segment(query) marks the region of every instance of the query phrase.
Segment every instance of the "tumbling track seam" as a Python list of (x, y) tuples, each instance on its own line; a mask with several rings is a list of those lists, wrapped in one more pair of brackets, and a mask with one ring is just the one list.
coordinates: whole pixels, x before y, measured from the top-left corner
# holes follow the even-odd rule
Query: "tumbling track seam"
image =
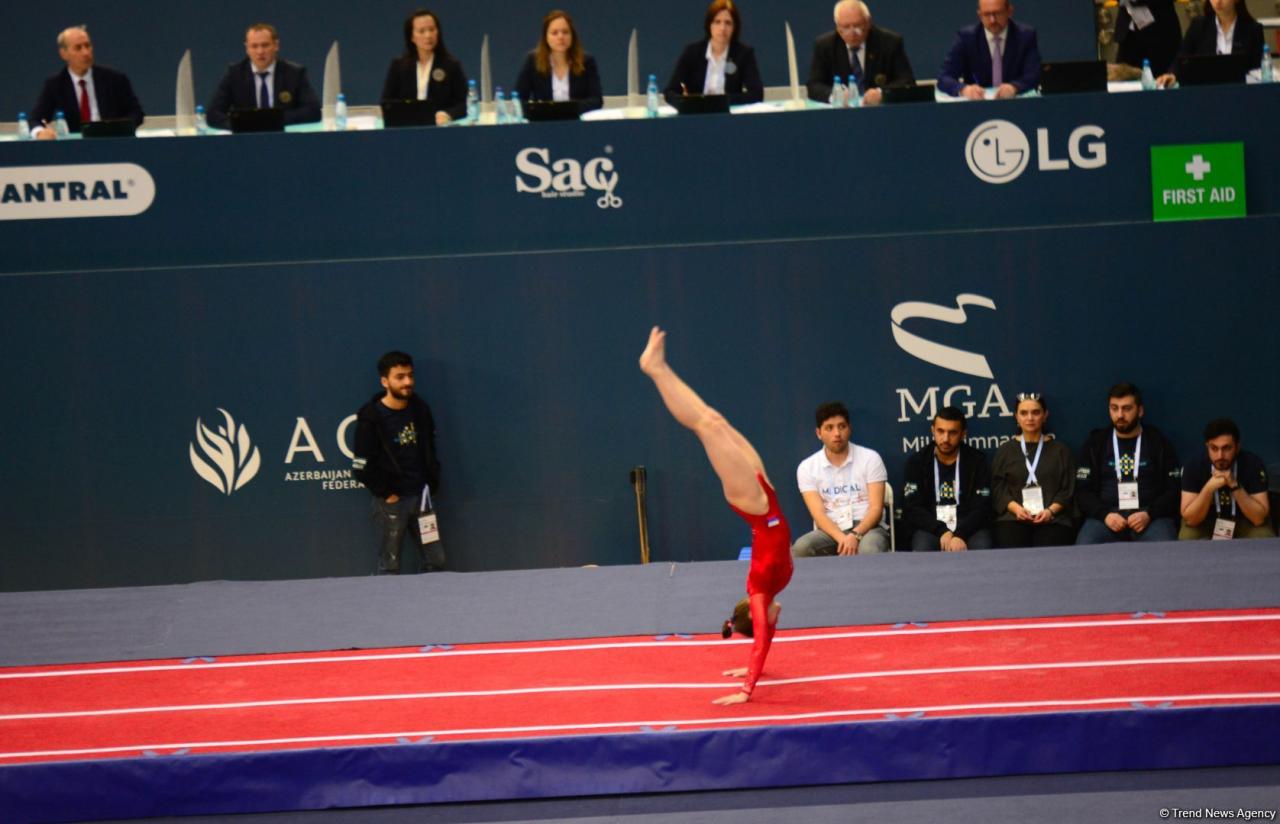
[[(172, 712), (191, 712), (305, 705), (440, 699), (627, 690), (726, 689), (738, 682), (694, 682), (687, 683), (603, 684), (481, 690), (323, 697), (201, 704), (160, 706), (0, 715), (0, 721), (11, 721), (127, 715)], [(1129, 659), (1014, 664), (859, 672), (760, 680), (760, 686), (776, 686), (837, 681), (975, 673), (1170, 665), (1211, 664), (1280, 661), (1280, 653), (1231, 656), (1201, 656), (1181, 658)]]
[[(335, 663), (488, 655), (510, 655), (660, 647), (669, 649), (752, 644), (751, 639), (724, 640), (717, 638), (705, 640), (613, 642), (534, 647), (505, 647), (488, 649), (442, 650), (428, 652), (396, 653), (204, 663), (151, 665), (8, 673), (0, 672), (0, 680), (87, 676), (164, 671), (200, 671), (214, 669)], [(1280, 621), (1280, 615), (1247, 615), (1149, 619), (1136, 619), (947, 627), (933, 627), (776, 636), (773, 643), (801, 643), (811, 641), (965, 633), (1113, 627), (1161, 627), (1202, 623), (1231, 623), (1261, 621)]]
[(603, 722), (581, 724), (392, 732), (231, 741), (217, 741), (150, 744), (84, 749), (0, 753), (0, 759), (85, 755), (182, 749), (203, 749), (313, 743), (411, 739), (416, 738), (501, 733), (560, 733), (578, 730), (625, 729), (645, 727), (657, 728), (671, 726), (716, 725), (844, 718), (867, 715), (878, 716), (871, 721), (887, 722), (886, 715), (1004, 709), (1030, 709), (1052, 707), (1076, 707), (1121, 704), (1120, 709), (1132, 711), (1132, 703), (1151, 704), (1182, 701), (1227, 701), (1269, 699), (1280, 699), (1280, 693), (1229, 693), (1225, 694), (1137, 696), (1096, 699), (1077, 699), (865, 709), (807, 713), (689, 719)]

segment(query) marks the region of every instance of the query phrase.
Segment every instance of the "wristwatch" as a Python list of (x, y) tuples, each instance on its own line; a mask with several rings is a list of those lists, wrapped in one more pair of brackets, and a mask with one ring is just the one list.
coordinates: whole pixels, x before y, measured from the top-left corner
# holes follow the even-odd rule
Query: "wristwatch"
[(861, 532), (856, 529), (851, 530), (851, 534), (855, 536), (860, 540), (864, 538), (864, 533)]

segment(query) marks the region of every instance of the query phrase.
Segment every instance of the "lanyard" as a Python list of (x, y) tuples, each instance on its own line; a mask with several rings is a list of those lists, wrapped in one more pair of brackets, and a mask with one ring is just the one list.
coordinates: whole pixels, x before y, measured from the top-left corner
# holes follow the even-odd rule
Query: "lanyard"
[(433, 511), (433, 507), (429, 489), (429, 484), (424, 484), (420, 506), (420, 512), (429, 512)]
[(1025, 435), (1019, 437), (1021, 447), (1028, 474), (1026, 486), (1039, 486), (1036, 474), (1036, 469), (1040, 460), (1045, 438), (1042, 432), (1035, 455), (1034, 461), (1029, 461), (1025, 439)]
[[(1229, 493), (1231, 501), (1231, 513), (1233, 519), (1237, 514), (1237, 505), (1233, 494)], [(1215, 492), (1214, 499), (1216, 512), (1221, 515), (1221, 499), (1218, 493)], [(1238, 477), (1237, 472), (1238, 462), (1233, 463), (1231, 477)], [(1225, 489), (1225, 486), (1219, 489)]]
[[(1123, 481), (1122, 472), (1120, 464), (1120, 453), (1117, 434), (1113, 428), (1112, 436), (1113, 444), (1113, 451), (1115, 470), (1118, 483)], [(1142, 441), (1142, 435), (1138, 434), (1133, 459), (1134, 464), (1133, 473), (1133, 480), (1137, 482), (1140, 468), (1140, 456)]]
[[(960, 499), (960, 457), (957, 451), (955, 466), (955, 473), (953, 485), (954, 491), (954, 499), (958, 506)], [(939, 462), (935, 454), (934, 466), (935, 486), (935, 504), (941, 504), (941, 488), (940, 479)]]

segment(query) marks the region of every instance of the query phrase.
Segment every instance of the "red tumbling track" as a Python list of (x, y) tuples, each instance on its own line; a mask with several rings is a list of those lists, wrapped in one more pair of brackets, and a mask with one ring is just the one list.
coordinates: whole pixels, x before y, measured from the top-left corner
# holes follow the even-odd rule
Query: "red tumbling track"
[(707, 636), (668, 636), (262, 656), (0, 669), (0, 766), (24, 762), (137, 756), (148, 752), (217, 752), (395, 743), (399, 739), (444, 741), (773, 724), (872, 721), (921, 713), (928, 717), (1084, 710), (1125, 710), (1134, 707), (1280, 703), (1280, 609), (1102, 616), (780, 631), (752, 702), (729, 709), (711, 705), (711, 699), (733, 691), (736, 683), (720, 671), (745, 665), (751, 642)]

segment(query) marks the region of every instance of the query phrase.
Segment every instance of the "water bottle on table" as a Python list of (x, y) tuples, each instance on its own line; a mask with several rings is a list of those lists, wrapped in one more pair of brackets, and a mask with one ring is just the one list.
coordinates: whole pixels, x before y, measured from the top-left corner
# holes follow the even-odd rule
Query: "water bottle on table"
[(338, 93), (335, 105), (335, 130), (340, 131), (346, 131), (348, 124), (348, 109), (344, 93)]
[(477, 123), (479, 118), (479, 98), (477, 88), (476, 80), (472, 79), (468, 81), (468, 89), (466, 101), (466, 119), (471, 124)]
[(496, 123), (502, 125), (509, 122), (508, 109), (504, 91), (499, 85), (495, 90), (494, 96), (495, 106)]
[(1148, 59), (1144, 58), (1143, 63), (1141, 77), (1141, 88), (1144, 90), (1152, 90), (1156, 88), (1156, 82)]
[(848, 97), (846, 88), (844, 84), (842, 76), (836, 75), (833, 80), (833, 84), (829, 98), (829, 103), (832, 108), (842, 108), (848, 106)]
[(64, 112), (58, 109), (55, 113), (55, 121), (54, 128), (55, 134), (58, 139), (63, 139), (69, 137), (70, 131)]
[(517, 90), (512, 90), (510, 97), (511, 121), (517, 124), (525, 122), (523, 108), (520, 96)]
[(646, 116), (649, 118), (658, 118), (659, 106), (658, 88), (655, 74), (649, 74), (646, 96)]
[(31, 139), (31, 132), (29, 123), (25, 112), (20, 112), (17, 121), (17, 139), (23, 141)]
[(197, 135), (204, 135), (208, 133), (208, 126), (206, 113), (203, 105), (197, 105), (195, 109), (195, 127)]
[(1263, 49), (1260, 66), (1260, 83), (1270, 83), (1274, 81), (1272, 61), (1269, 45), (1264, 44)]

